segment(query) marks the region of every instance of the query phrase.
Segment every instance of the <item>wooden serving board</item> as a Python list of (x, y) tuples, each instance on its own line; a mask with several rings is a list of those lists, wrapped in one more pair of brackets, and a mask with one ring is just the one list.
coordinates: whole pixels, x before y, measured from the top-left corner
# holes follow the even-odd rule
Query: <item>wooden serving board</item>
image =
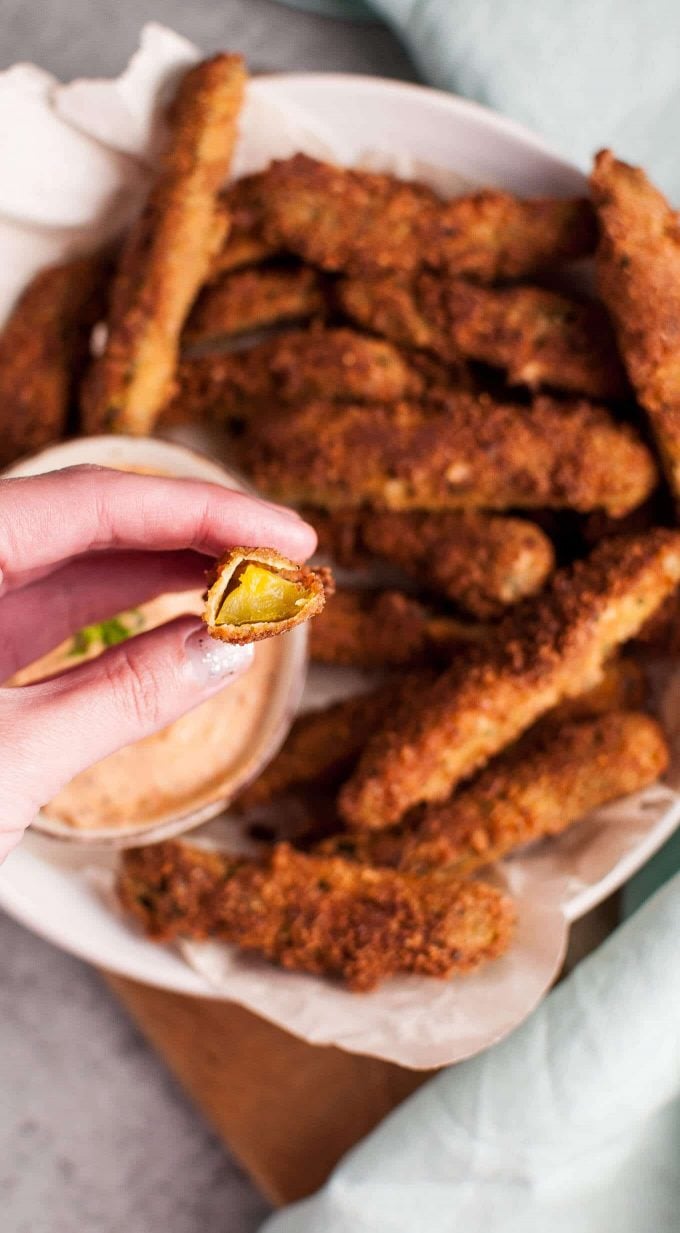
[[(311, 1046), (235, 1005), (210, 999), (186, 997), (106, 974), (108, 984), (191, 1097), (269, 1199), (281, 1205), (309, 1194), (321, 1185), (337, 1161), (426, 1079), (430, 1073), (409, 1071), (388, 1063), (347, 1053), (335, 1048)], [(615, 896), (573, 927), (565, 971), (602, 941), (618, 921), (618, 904)]]

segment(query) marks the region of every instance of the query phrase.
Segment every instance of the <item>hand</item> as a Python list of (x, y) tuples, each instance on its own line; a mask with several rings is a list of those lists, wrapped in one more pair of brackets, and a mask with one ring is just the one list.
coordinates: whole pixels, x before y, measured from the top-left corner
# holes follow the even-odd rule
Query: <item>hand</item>
[[(0, 682), (41, 656), (80, 627), (104, 619), (162, 593), (202, 587), (210, 563), (228, 547), (241, 544), (271, 546), (296, 560), (305, 559), (315, 549), (315, 532), (292, 511), (204, 482), (142, 476), (87, 466), (73, 468), (36, 477), (0, 481)], [(199, 619), (187, 615), (120, 644), (95, 659), (47, 681), (18, 688), (0, 688), (0, 862), (17, 841), (38, 810), (80, 771), (119, 748), (162, 728), (224, 686), (252, 662), (252, 647), (238, 648), (209, 640)]]

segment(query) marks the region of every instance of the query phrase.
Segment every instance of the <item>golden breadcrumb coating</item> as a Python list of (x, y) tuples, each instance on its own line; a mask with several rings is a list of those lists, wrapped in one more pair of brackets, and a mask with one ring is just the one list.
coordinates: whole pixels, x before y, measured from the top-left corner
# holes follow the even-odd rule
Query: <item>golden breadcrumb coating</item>
[[(338, 786), (343, 777), (351, 772), (369, 738), (402, 698), (411, 697), (416, 700), (424, 695), (435, 679), (432, 672), (421, 670), (386, 682), (369, 692), (342, 699), (322, 709), (304, 713), (295, 720), (281, 750), (267, 767), (231, 804), (231, 810), (242, 814), (294, 793), (311, 799), (312, 824), (315, 803), (313, 793)], [(612, 711), (638, 708), (644, 704), (646, 696), (644, 673), (635, 660), (619, 656), (605, 664), (601, 681), (583, 695), (565, 700), (539, 722), (542, 730), (602, 715)]]
[(400, 828), (352, 836), (337, 835), (321, 842), (318, 849), (325, 854), (351, 857), (373, 865), (387, 865), (414, 872), (444, 867), (462, 878), (535, 839), (559, 833), (597, 807), (649, 786), (667, 769), (668, 749), (661, 728), (652, 718), (639, 712), (612, 711), (598, 717), (554, 725), (542, 722), (518, 743), (493, 760), (471, 784), (459, 790), (447, 801), (416, 810)]
[(453, 393), (430, 402), (334, 406), (322, 400), (266, 423), (254, 425), (244, 447), (244, 461), (254, 480), (268, 495), (287, 504), (306, 504), (332, 508), (366, 504), (390, 510), (565, 507), (584, 512), (601, 508), (619, 517), (642, 502), (656, 485), (656, 470), (649, 451), (628, 425), (616, 424), (604, 409), (584, 402), (566, 404), (541, 396), (528, 408), (498, 402), (486, 394)]
[(449, 616), (434, 615), (415, 598), (397, 590), (385, 590), (338, 588), (310, 630), (310, 655), (314, 662), (336, 665), (371, 668), (446, 662), (455, 649), (488, 637), (489, 627), (478, 623), (465, 622)]
[(581, 694), (563, 699), (555, 708), (546, 713), (540, 723), (544, 727), (553, 724), (558, 725), (570, 721), (595, 717), (616, 710), (632, 710), (642, 708), (647, 700), (647, 684), (643, 668), (636, 660), (624, 654), (620, 654), (604, 663), (599, 682)]
[(646, 658), (675, 658), (680, 652), (680, 591), (676, 591), (666, 600), (640, 630), (636, 640), (636, 652), (644, 654)]
[(390, 270), (409, 273), (424, 265), (484, 281), (525, 276), (536, 270), (591, 253), (596, 239), (591, 203), (584, 200), (520, 200), (506, 193), (488, 190), (445, 203), (426, 186), (384, 175), (338, 167), (298, 154), (287, 160), (274, 162), (267, 170), (240, 183), (234, 194), (241, 227), (261, 236), (274, 247), (285, 249), (328, 271), (347, 271), (361, 277)]
[(539, 527), (529, 521), (473, 510), (457, 512), (410, 512), (372, 511), (363, 518), (361, 533), (366, 548), (403, 569), (426, 588), (451, 600), (456, 606), (481, 619), (499, 615), (508, 606), (540, 590), (554, 566), (555, 559), (551, 542)]
[(398, 696), (400, 685), (391, 681), (370, 692), (345, 698), (322, 709), (304, 713), (296, 719), (280, 751), (257, 779), (242, 791), (230, 807), (240, 813), (263, 805), (294, 790), (314, 785), (337, 784), (345, 772), (350, 770), (369, 736), (386, 715)]
[(278, 247), (267, 242), (252, 219), (248, 197), (249, 177), (237, 181), (222, 195), (218, 207), (219, 212), (224, 215), (226, 222), (225, 229), (226, 239), (223, 246), (213, 259), (209, 276), (211, 280), (227, 272), (261, 264), (270, 258), (278, 255)]
[(158, 174), (142, 214), (126, 236), (113, 285), (105, 350), (93, 363), (82, 391), (83, 420), (86, 432), (111, 431), (145, 434), (151, 431), (162, 407), (168, 399), (177, 358), (179, 334), (197, 292), (208, 273), (212, 259), (224, 242), (224, 226), (217, 209), (217, 194), (230, 165), (247, 75), (242, 56), (221, 54), (192, 67), (182, 78), (169, 115), (170, 139), (160, 161)]
[(362, 532), (365, 514), (361, 508), (352, 507), (329, 510), (314, 506), (302, 505), (297, 507), (299, 515), (316, 530), (318, 544), (317, 551), (321, 556), (332, 558), (334, 562), (346, 568), (364, 571), (374, 562), (374, 557), (364, 548)]
[(0, 466), (7, 466), (18, 458), (60, 439), (67, 426), (68, 414), (76, 391), (77, 381), (88, 358), (89, 333), (105, 306), (106, 263), (99, 255), (74, 259), (42, 270), (34, 277), (20, 296), (0, 334)]
[(482, 282), (524, 278), (534, 273), (590, 254), (595, 246), (597, 232), (592, 206), (586, 198), (567, 199), (537, 198), (522, 200), (508, 193), (495, 190), (484, 190), (468, 196), (458, 197), (445, 204), (429, 237), (424, 240), (422, 264)]
[(287, 407), (322, 397), (335, 401), (388, 402), (424, 393), (425, 382), (416, 369), (388, 342), (368, 337), (346, 328), (288, 331), (244, 350), (224, 354), (214, 353), (182, 360), (178, 370), (176, 394), (165, 414), (173, 421), (209, 421), (223, 425), (259, 414), (269, 416), (282, 404)]
[(680, 498), (680, 218), (641, 170), (615, 159), (609, 150), (599, 152), (590, 182), (601, 234), (596, 256), (597, 288), (612, 317), (628, 376), (649, 419), (674, 497)]
[(296, 852), (288, 844), (277, 844), (270, 855), (259, 860), (241, 859), (176, 843), (164, 843), (124, 852), (118, 883), (119, 899), (151, 938), (162, 941), (178, 937), (215, 938), (255, 951), (285, 968), (340, 979), (353, 991), (367, 991), (398, 972), (444, 977), (473, 970), (484, 961), (504, 954), (511, 940), (515, 918), (514, 906), (497, 888), (478, 882), (461, 882), (440, 872), (417, 876), (386, 869), (370, 869), (354, 863)]
[(206, 287), (199, 297), (191, 314), (182, 338), (184, 347), (213, 346), (233, 336), (284, 323), (300, 321), (323, 316), (326, 308), (323, 278), (310, 268), (265, 267), (229, 273)]
[(613, 538), (600, 544), (587, 559), (557, 573), (547, 591), (504, 620), (499, 637), (455, 660), (418, 705), (402, 706), (369, 743), (356, 770), (339, 795), (340, 812), (350, 827), (376, 830), (396, 823), (417, 802), (445, 799), (459, 781), (472, 773), (564, 698), (576, 696), (599, 681), (604, 663), (618, 646), (632, 638), (680, 582), (680, 532), (660, 529), (638, 536)]
[(404, 345), (427, 348), (446, 361), (462, 356), (505, 369), (509, 384), (539, 388), (548, 386), (601, 399), (620, 398), (630, 391), (616, 345), (612, 327), (603, 306), (530, 285), (492, 288), (425, 273), (408, 282), (390, 275), (370, 280), (345, 279), (337, 291), (342, 308), (358, 323)]

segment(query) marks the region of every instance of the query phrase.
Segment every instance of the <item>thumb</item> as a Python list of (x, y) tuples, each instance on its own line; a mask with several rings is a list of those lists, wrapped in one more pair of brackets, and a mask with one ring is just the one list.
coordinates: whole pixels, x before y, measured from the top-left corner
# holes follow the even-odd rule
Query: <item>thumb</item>
[(27, 826), (40, 806), (59, 792), (76, 774), (120, 748), (148, 736), (200, 704), (250, 667), (254, 654), (252, 646), (234, 646), (211, 639), (195, 617), (183, 617), (115, 646), (95, 659), (48, 681), (19, 688), (0, 690), (0, 830), (9, 833)]

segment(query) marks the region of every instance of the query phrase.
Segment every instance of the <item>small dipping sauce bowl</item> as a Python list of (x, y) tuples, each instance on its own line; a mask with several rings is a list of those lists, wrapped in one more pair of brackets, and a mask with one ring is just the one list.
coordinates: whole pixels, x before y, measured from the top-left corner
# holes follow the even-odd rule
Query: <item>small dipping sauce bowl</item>
[[(54, 800), (42, 808), (32, 825), (35, 830), (68, 843), (127, 847), (177, 836), (217, 816), (275, 755), (289, 731), (303, 689), (307, 662), (307, 628), (302, 624), (283, 635), (256, 643), (254, 664), (242, 677), (157, 734), (118, 751), (77, 776)], [(73, 440), (50, 447), (4, 471), (5, 478), (30, 476), (85, 463), (134, 472), (202, 480), (242, 492), (250, 491), (238, 476), (219, 463), (187, 447), (159, 439), (118, 436), (101, 436)], [(183, 612), (201, 612), (201, 593), (166, 596), (139, 607), (139, 628), (150, 628)], [(81, 662), (71, 640), (7, 682), (18, 686)]]

